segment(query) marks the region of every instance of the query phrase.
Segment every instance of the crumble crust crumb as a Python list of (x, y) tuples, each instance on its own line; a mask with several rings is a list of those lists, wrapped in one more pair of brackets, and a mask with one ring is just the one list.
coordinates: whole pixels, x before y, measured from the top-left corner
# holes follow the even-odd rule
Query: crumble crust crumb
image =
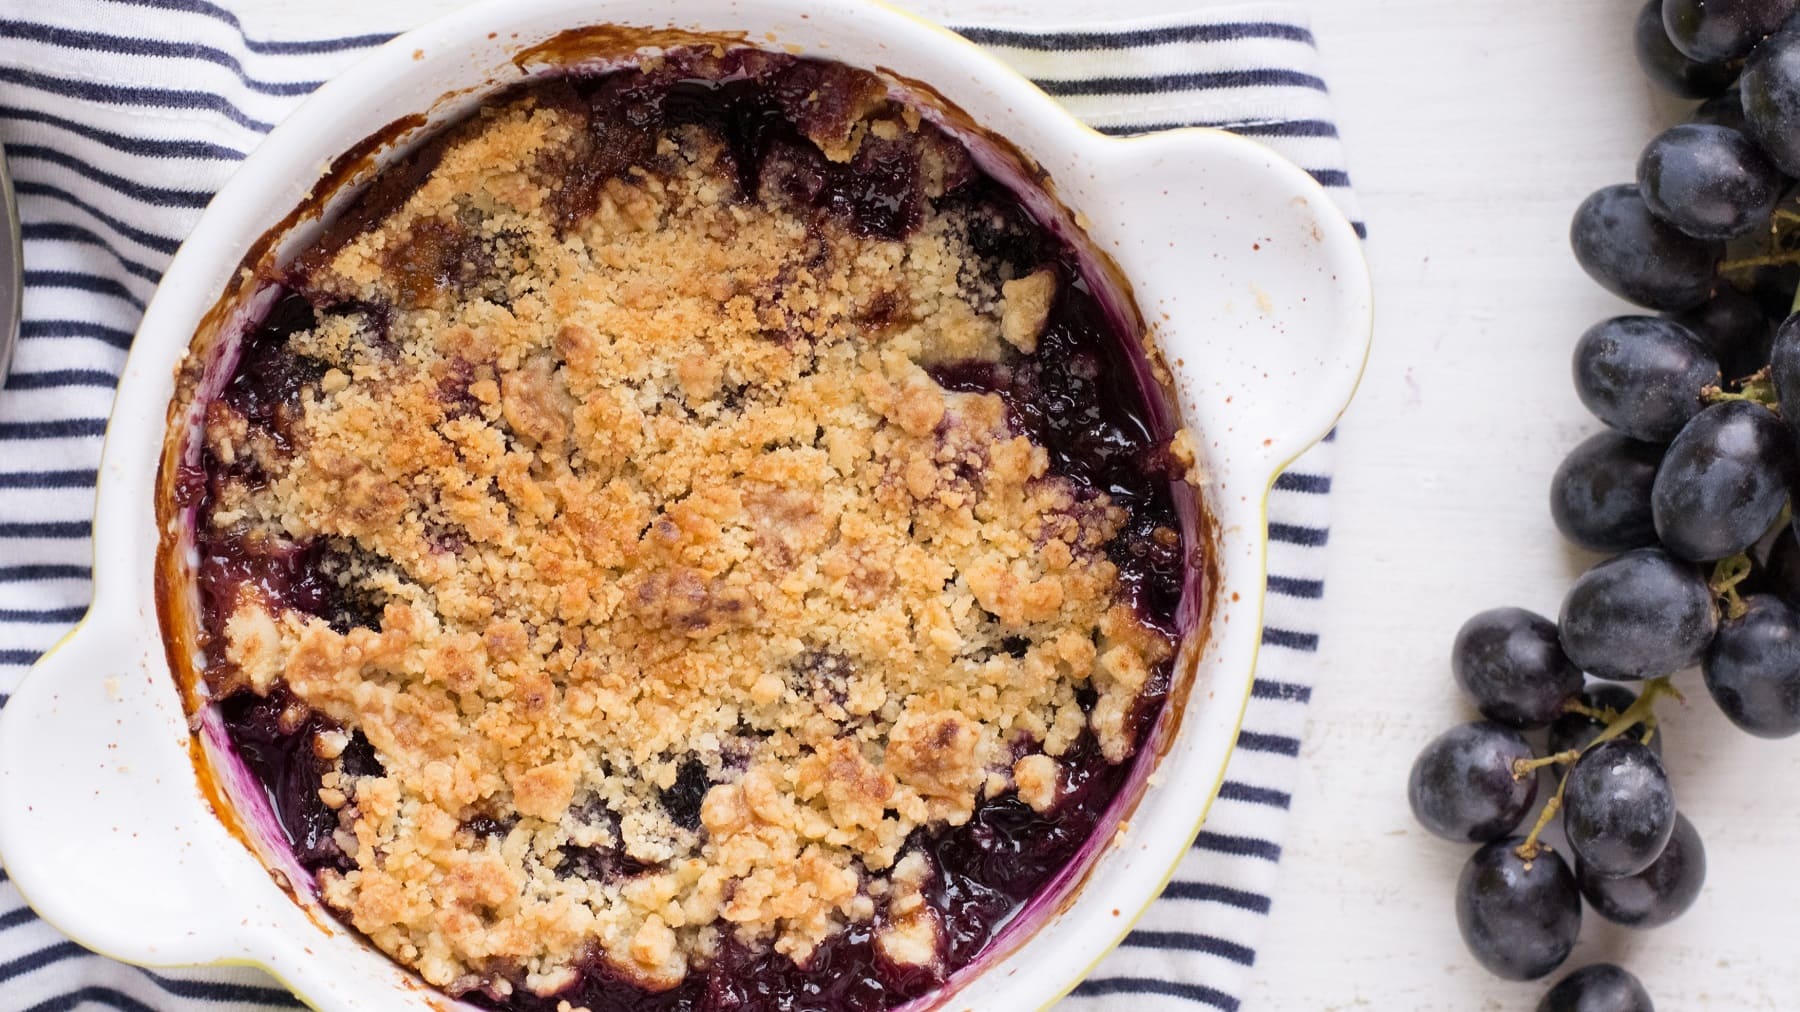
[[(1053, 471), (1048, 453), (1018, 431), (999, 395), (947, 391), (926, 367), (1034, 351), (1060, 283), (1050, 267), (1017, 275), (975, 252), (966, 216), (930, 207), (901, 239), (865, 234), (841, 219), (810, 214), (774, 185), (742, 200), (731, 150), (705, 128), (674, 126), (644, 158), (603, 179), (571, 179), (563, 154), (595, 135), (582, 110), (530, 93), (483, 109), (397, 209), (303, 267), (302, 290), (331, 307), (289, 343), (319, 374), (302, 388), (286, 447), (221, 402), (208, 412), (207, 447), (222, 462), (252, 461), (217, 491), (209, 523), (247, 542), (334, 545), (338, 592), (363, 606), (367, 624), (340, 629), (243, 582), (225, 620), (215, 691), (285, 689), (340, 727), (317, 737), (316, 754), (334, 760), (358, 732), (380, 758), (379, 772), (331, 772), (319, 796), (339, 816), (338, 843), (354, 867), (321, 874), (323, 898), (384, 950), (439, 987), (556, 992), (595, 958), (652, 991), (674, 986), (732, 935), (801, 960), (846, 923), (879, 920), (879, 951), (898, 965), (938, 966), (942, 931), (923, 899), (932, 864), (906, 843), (915, 830), (965, 823), (980, 799), (1011, 791), (1038, 812), (1056, 805), (1060, 757), (1086, 732), (1113, 763), (1132, 753), (1131, 709), (1173, 644), (1128, 605), (1106, 548), (1126, 522), (1124, 509)], [(831, 162), (850, 163), (864, 144), (912, 145), (938, 192), (961, 172), (959, 151), (904, 109), (859, 90), (836, 128), (807, 131)], [(567, 187), (592, 185), (592, 210), (569, 216)]]

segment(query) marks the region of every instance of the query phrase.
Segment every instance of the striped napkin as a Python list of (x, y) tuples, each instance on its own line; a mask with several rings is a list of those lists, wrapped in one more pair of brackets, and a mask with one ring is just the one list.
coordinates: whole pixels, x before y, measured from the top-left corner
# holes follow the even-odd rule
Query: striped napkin
[[(237, 162), (308, 92), (389, 34), (273, 39), (247, 32), (230, 10), (207, 0), (0, 0), (0, 133), (15, 177), (25, 228), (25, 322), (12, 373), (0, 390), (0, 705), (33, 661), (81, 616), (90, 597), (92, 486), (113, 389), (142, 310), (171, 254)], [(1192, 853), (1137, 928), (1063, 1006), (1070, 1010), (1240, 1008), (1271, 903), (1318, 645), (1333, 452), (1328, 440), (1279, 479), (1271, 504), (1270, 596), (1253, 701), (1218, 804)], [(1311, 171), (1356, 220), (1338, 137), (1306, 17), (1291, 7), (1259, 4), (1079, 31), (968, 26), (960, 31), (1030, 77), (1086, 121), (1111, 134), (1185, 125), (1213, 125), (1259, 139)], [(88, 954), (34, 917), (0, 875), (0, 1012), (104, 1008), (132, 1010), (292, 1008), (298, 1003), (269, 979), (247, 969), (147, 972)]]

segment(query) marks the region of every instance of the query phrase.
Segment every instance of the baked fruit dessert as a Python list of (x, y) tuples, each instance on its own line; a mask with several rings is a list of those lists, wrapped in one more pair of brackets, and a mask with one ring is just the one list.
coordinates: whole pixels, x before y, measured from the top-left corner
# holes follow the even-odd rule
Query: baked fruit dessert
[(1196, 562), (1173, 503), (1194, 457), (1160, 390), (1135, 378), (1149, 352), (1130, 312), (1107, 305), (1070, 244), (881, 77), (840, 65), (750, 49), (687, 47), (608, 73), (572, 74), (506, 91), (384, 173), (270, 282), (281, 294), (212, 384), (199, 361), (182, 378), (182, 398), (204, 405), (199, 453), (174, 476), (174, 507), (195, 517), (199, 682), (328, 909), (430, 985), (497, 1009), (887, 1009), (940, 987), (1064, 870), (1104, 819), (1171, 687), (1180, 600)]

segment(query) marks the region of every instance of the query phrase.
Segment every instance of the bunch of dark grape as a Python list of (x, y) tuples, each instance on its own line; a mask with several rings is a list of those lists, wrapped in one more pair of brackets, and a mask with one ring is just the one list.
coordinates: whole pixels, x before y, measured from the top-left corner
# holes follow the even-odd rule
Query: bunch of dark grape
[[(1578, 397), (1607, 428), (1573, 448), (1552, 479), (1549, 501), (1556, 526), (1575, 546), (1610, 555), (1574, 581), (1555, 621), (1515, 607), (1485, 611), (1466, 622), (1453, 645), (1453, 674), (1483, 719), (1452, 728), (1426, 746), (1410, 771), (1409, 796), (1418, 821), (1440, 837), (1478, 846), (1455, 887), (1456, 914), (1466, 945), (1484, 967), (1505, 979), (1536, 980), (1557, 971), (1574, 947), (1584, 911), (1631, 928), (1654, 928), (1683, 914), (1700, 891), (1707, 863), (1700, 835), (1679, 809), (1662, 757), (1658, 703), (1684, 698), (1674, 681), (1696, 665), (1707, 693), (1733, 723), (1753, 735), (1775, 738), (1800, 733), (1800, 548), (1791, 500), (1800, 466), (1800, 146), (1800, 0), (1649, 0), (1635, 23), (1638, 60), (1651, 79), (1684, 98), (1703, 100), (1689, 120), (1653, 137), (1639, 158), (1636, 182), (1605, 187), (1580, 204), (1570, 230), (1575, 257), (1594, 281), (1647, 311), (1597, 322), (1574, 344), (1573, 375)], [(1539, 1012), (1649, 1012), (1652, 1001), (1630, 972), (1599, 963), (1568, 975), (1544, 997)], [(1544, 833), (1557, 827), (1568, 844), (1553, 849)]]

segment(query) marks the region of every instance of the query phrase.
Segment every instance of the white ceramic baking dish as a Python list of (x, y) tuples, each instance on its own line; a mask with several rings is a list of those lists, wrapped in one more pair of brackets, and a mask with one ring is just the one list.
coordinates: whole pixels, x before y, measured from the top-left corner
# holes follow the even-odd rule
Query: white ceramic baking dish
[[(1138, 139), (1109, 139), (1080, 125), (1040, 90), (959, 37), (886, 7), (857, 0), (492, 0), (399, 37), (313, 96), (265, 141), (220, 193), (174, 260), (147, 312), (125, 369), (104, 450), (96, 519), (95, 602), (83, 623), (33, 670), (0, 716), (0, 860), (41, 915), (91, 949), (143, 965), (257, 963), (321, 1010), (453, 1007), (316, 907), (259, 814), (253, 788), (188, 721), (158, 623), (156, 498), (176, 376), (196, 335), (225, 340), (247, 309), (220, 295), (237, 286), (239, 265), (271, 229), (275, 258), (316, 234), (316, 222), (287, 227), (313, 191), (327, 210), (415, 139), (496, 89), (564, 62), (617, 56), (622, 33), (561, 34), (600, 23), (700, 33), (881, 70), (960, 133), (994, 175), (1039, 178), (1085, 232), (1092, 269), (1124, 277), (1169, 368), (1183, 421), (1197, 436), (1202, 503), (1189, 531), (1210, 553), (1209, 595), (1196, 601), (1177, 688), (1134, 782), (1070, 874), (926, 1006), (984, 1009), (1041, 1008), (1074, 986), (1157, 894), (1200, 828), (1236, 737), (1260, 640), (1269, 486), (1284, 465), (1328, 431), (1350, 398), (1367, 353), (1371, 310), (1368, 275), (1353, 230), (1311, 177), (1261, 146), (1218, 131), (1181, 130)], [(358, 149), (398, 121), (398, 143)]]

